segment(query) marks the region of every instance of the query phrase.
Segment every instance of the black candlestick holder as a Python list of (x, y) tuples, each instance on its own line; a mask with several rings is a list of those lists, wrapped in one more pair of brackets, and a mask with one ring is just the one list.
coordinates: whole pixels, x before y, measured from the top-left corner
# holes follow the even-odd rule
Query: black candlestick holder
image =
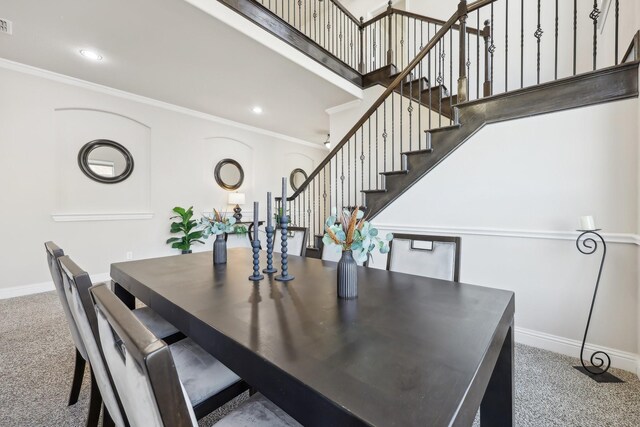
[(287, 245), (288, 229), (288, 216), (284, 214), (280, 216), (281, 236), (281, 274), (275, 277), (275, 280), (280, 281), (290, 281), (294, 279), (294, 277), (288, 273)]
[(269, 225), (265, 228), (267, 239), (267, 268), (263, 269), (263, 273), (272, 274), (277, 272), (278, 270), (273, 267), (273, 257), (274, 235), (274, 230), (273, 226)]
[[(264, 279), (264, 276), (260, 272), (259, 259), (260, 243), (258, 239), (254, 239), (252, 242), (253, 258), (253, 275), (249, 276), (249, 280), (254, 281), (258, 281)], [(256, 232), (257, 234), (257, 229)]]
[(611, 360), (608, 354), (603, 351), (597, 351), (593, 353), (589, 359), (589, 364), (585, 363), (584, 352), (587, 337), (601, 277), (607, 250), (604, 238), (597, 232), (602, 229), (594, 230), (577, 230), (580, 234), (576, 241), (576, 247), (582, 254), (591, 255), (597, 251), (598, 245), (596, 238), (603, 244), (603, 251), (593, 296), (590, 308), (580, 352), (580, 358), (581, 366), (574, 366), (574, 368), (600, 383), (619, 383), (623, 381), (617, 377), (607, 372), (611, 364)]

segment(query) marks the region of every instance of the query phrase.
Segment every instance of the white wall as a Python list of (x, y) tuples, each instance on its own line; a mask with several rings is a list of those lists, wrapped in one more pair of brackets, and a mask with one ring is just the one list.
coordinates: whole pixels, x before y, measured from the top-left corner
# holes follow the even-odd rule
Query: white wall
[[(584, 256), (575, 247), (577, 220), (580, 215), (592, 214), (609, 239), (608, 253), (588, 342), (634, 354), (638, 351), (638, 250), (632, 239), (637, 232), (638, 204), (638, 134), (635, 126), (626, 126), (638, 116), (638, 103), (635, 99), (487, 126), (375, 218), (374, 223), (384, 230), (426, 233), (435, 232), (462, 236), (461, 282), (513, 290), (516, 294), (516, 327), (581, 341), (599, 262), (599, 255)], [(383, 267), (385, 261), (378, 256), (374, 266)]]
[[(265, 209), (266, 191), (279, 192), (279, 177), (288, 176), (299, 159), (303, 168), (313, 168), (327, 153), (323, 146), (318, 149), (235, 127), (56, 81), (6, 69), (0, 69), (0, 147), (0, 180), (3, 184), (0, 199), (4, 244), (0, 249), (0, 290), (50, 281), (44, 255), (43, 242), (53, 239), (89, 273), (108, 273), (110, 263), (123, 260), (130, 250), (136, 259), (178, 253), (163, 242), (169, 237), (169, 217), (174, 206), (193, 206), (197, 215), (214, 207), (228, 210), (227, 193), (214, 182), (213, 170), (217, 161), (225, 157), (236, 157), (245, 169), (245, 181), (240, 191), (246, 193), (246, 218), (250, 218), (251, 202), (257, 198)], [(130, 180), (112, 185), (95, 183), (84, 176), (77, 166), (77, 149), (83, 142), (106, 137), (121, 142), (132, 151), (136, 165)], [(55, 222), (51, 216), (55, 214), (100, 214), (105, 213), (152, 214), (152, 219), (109, 221)], [(212, 243), (210, 239), (205, 246), (194, 246), (195, 250), (210, 250)]]

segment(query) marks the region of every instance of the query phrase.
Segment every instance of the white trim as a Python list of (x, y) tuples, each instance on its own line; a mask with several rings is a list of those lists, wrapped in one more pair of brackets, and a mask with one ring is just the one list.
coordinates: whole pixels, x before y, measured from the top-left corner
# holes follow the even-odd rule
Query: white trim
[[(463, 227), (433, 227), (413, 225), (395, 225), (382, 223), (374, 221), (376, 228), (391, 232), (425, 234), (449, 234), (472, 235), (512, 238), (544, 239), (551, 240), (571, 240), (575, 241), (578, 235), (577, 231), (530, 230), (508, 229), (481, 228)], [(640, 235), (628, 233), (601, 233), (602, 237), (609, 243), (631, 244), (640, 245)]]
[[(0, 300), (5, 299), (36, 294), (55, 290), (54, 284), (51, 280), (47, 282), (37, 283), (29, 285), (16, 286), (7, 288), (0, 288)], [(101, 274), (90, 275), (92, 283), (96, 283), (110, 280), (110, 276), (109, 273), (99, 273)]]
[(94, 221), (109, 221), (132, 220), (144, 220), (153, 218), (154, 214), (150, 212), (143, 212), (139, 213), (55, 213), (50, 215), (55, 222), (71, 222)]
[(143, 96), (68, 76), (43, 69), (12, 61), (0, 57), (0, 68), (18, 72), (97, 92), (159, 108), (201, 119), (276, 138), (282, 140), (314, 148), (321, 150), (325, 149), (324, 145), (307, 141), (297, 138), (212, 115)]
[(339, 88), (347, 93), (360, 99), (364, 98), (364, 93), (362, 89), (357, 86), (323, 65), (264, 29), (225, 5), (217, 1), (205, 0), (185, 0), (193, 6), (221, 21), (221, 25), (227, 25), (233, 28), (305, 69), (313, 73)]
[[(581, 341), (575, 340), (518, 327), (515, 327), (515, 333), (514, 337), (516, 342), (535, 347), (578, 358), (580, 353)], [(612, 367), (621, 369), (639, 374), (640, 362), (637, 354), (632, 353), (596, 345), (585, 344), (585, 359), (589, 358), (591, 354), (597, 351), (604, 351), (610, 356)]]
[(328, 108), (324, 111), (329, 115), (339, 113), (344, 111), (349, 110), (358, 106), (362, 103), (362, 100), (357, 99), (357, 100), (350, 101), (333, 107)]

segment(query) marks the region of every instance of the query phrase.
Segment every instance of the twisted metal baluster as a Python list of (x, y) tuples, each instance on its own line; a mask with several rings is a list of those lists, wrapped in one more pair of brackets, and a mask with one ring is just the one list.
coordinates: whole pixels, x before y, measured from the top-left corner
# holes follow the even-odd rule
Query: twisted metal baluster
[(598, 8), (597, 0), (594, 0), (594, 4), (593, 9), (588, 17), (593, 20), (593, 26), (594, 30), (593, 35), (593, 70), (595, 71), (597, 67), (597, 27), (598, 19), (601, 13), (601, 12)]
[(541, 38), (543, 34), (541, 27), (541, 0), (538, 0), (537, 7), (537, 15), (538, 19), (537, 28), (533, 36), (537, 39), (537, 84), (540, 84), (540, 74), (541, 72), (540, 67), (541, 59), (540, 48)]
[[(590, 309), (586, 325), (584, 336), (581, 347), (580, 356), (580, 361), (583, 368), (591, 374), (596, 375), (604, 374), (610, 367), (611, 361), (609, 355), (603, 351), (597, 351), (592, 354), (589, 361), (593, 367), (598, 370), (591, 370), (585, 363), (583, 354), (596, 298), (607, 250), (606, 244), (602, 236), (595, 231), (588, 230), (581, 233), (576, 241), (576, 248), (583, 254), (590, 255), (596, 252), (599, 243), (592, 237), (586, 237), (583, 241), (583, 237), (588, 235), (597, 237), (601, 242), (603, 246), (603, 252)], [(606, 362), (603, 358), (604, 355)]]

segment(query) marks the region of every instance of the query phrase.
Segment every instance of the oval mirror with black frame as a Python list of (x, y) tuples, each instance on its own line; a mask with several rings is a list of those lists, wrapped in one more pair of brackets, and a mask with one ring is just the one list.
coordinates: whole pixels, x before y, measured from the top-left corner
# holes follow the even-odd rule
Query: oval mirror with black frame
[(80, 168), (85, 175), (96, 182), (110, 184), (122, 182), (130, 176), (134, 168), (134, 161), (130, 152), (122, 145), (112, 140), (98, 139), (85, 144), (80, 150), (78, 154), (78, 163)]
[(308, 178), (307, 174), (304, 170), (300, 168), (296, 168), (291, 172), (290, 177), (290, 184), (293, 190), (297, 191)]
[(243, 169), (239, 163), (232, 159), (223, 159), (215, 166), (214, 175), (215, 179), (218, 185), (227, 190), (236, 190), (240, 188), (244, 180), (244, 173)]

